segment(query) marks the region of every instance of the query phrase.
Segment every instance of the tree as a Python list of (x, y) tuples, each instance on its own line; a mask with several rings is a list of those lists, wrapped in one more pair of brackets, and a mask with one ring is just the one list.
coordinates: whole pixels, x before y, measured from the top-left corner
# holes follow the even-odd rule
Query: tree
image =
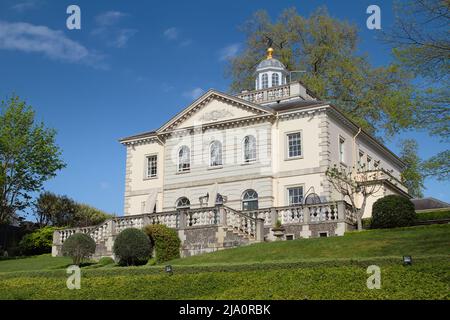
[(389, 134), (395, 133), (398, 129), (410, 127), (415, 116), (416, 106), (413, 102), (413, 87), (410, 83), (410, 74), (393, 65), (382, 67), (372, 67), (365, 56), (357, 53), (358, 33), (356, 27), (348, 23), (331, 18), (326, 10), (322, 8), (306, 18), (299, 15), (295, 9), (285, 10), (276, 22), (272, 22), (265, 11), (259, 11), (241, 28), (247, 37), (244, 50), (230, 61), (227, 74), (232, 78), (231, 91), (236, 92), (254, 87), (254, 68), (264, 57), (267, 46), (267, 36), (273, 39), (276, 57), (291, 71), (301, 70), (306, 72), (298, 74), (301, 81), (321, 99), (329, 101), (344, 111), (349, 117), (366, 130), (372, 133), (377, 129), (382, 129)]
[(421, 161), (417, 154), (418, 146), (416, 141), (412, 139), (406, 139), (401, 142), (402, 150), (401, 148), (400, 157), (406, 165), (406, 167), (401, 174), (401, 181), (408, 189), (409, 194), (417, 198), (423, 197), (424, 179), (423, 175), (421, 171)]
[[(390, 173), (383, 169), (377, 170), (370, 170), (364, 165), (350, 168), (349, 169), (335, 165), (328, 168), (326, 172), (327, 179), (335, 190), (345, 199), (350, 201), (352, 213), (356, 216), (358, 230), (362, 230), (362, 217), (364, 213), (368, 198), (378, 193), (383, 187), (382, 179), (392, 180)], [(361, 205), (357, 206), (360, 201)]]
[(57, 195), (50, 192), (42, 192), (35, 203), (34, 213), (40, 226), (51, 225), (61, 227), (84, 227), (99, 224), (112, 216), (100, 210), (86, 204), (81, 204), (66, 196)]
[(17, 218), (17, 211), (25, 209), (31, 204), (32, 193), (41, 190), (44, 182), (55, 176), (57, 171), (65, 167), (64, 163), (60, 158), (61, 152), (55, 141), (56, 131), (46, 128), (43, 123), (36, 123), (35, 114), (31, 107), (27, 105), (16, 96), (6, 101), (2, 101), (0, 105), (0, 223), (8, 223)]
[(423, 167), (424, 172), (426, 177), (435, 177), (437, 180), (442, 181), (449, 180), (450, 174), (450, 149), (445, 151), (441, 152), (424, 162)]
[[(448, 71), (450, 67), (450, 40), (448, 28), (450, 21), (450, 2), (446, 0), (405, 0), (398, 3), (396, 7), (397, 14), (395, 24), (391, 31), (385, 35), (384, 40), (392, 45), (394, 54), (402, 69), (413, 74), (419, 84), (416, 89), (415, 98), (416, 104), (423, 106), (417, 111), (415, 126), (427, 130), (430, 134), (438, 137), (444, 142), (448, 142), (450, 135), (449, 125), (450, 121), (450, 76)], [(424, 165), (428, 175), (435, 176), (441, 180), (447, 180), (449, 176), (449, 151), (445, 150), (427, 160)]]
[(75, 233), (65, 240), (62, 246), (62, 252), (64, 256), (68, 256), (72, 258), (74, 264), (79, 266), (81, 262), (91, 256), (95, 253), (96, 245), (95, 241), (88, 235), (83, 233)]

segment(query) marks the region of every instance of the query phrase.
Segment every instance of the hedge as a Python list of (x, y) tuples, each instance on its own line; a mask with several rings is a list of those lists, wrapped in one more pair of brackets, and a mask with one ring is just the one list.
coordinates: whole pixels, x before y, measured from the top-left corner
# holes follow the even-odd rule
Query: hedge
[(134, 228), (128, 228), (119, 233), (119, 234), (115, 240), (114, 243), (113, 249), (115, 256), (119, 258), (119, 264), (128, 266), (133, 265), (138, 265), (145, 264), (151, 256), (151, 243), (147, 235), (141, 230)]
[(156, 253), (156, 262), (160, 263), (178, 258), (180, 257), (180, 250), (181, 242), (176, 231), (162, 224), (156, 224), (154, 225), (148, 225), (144, 227), (144, 231), (149, 237), (151, 241), (152, 245), (155, 249)]
[(19, 248), (22, 255), (37, 255), (47, 253), (51, 253), (53, 240), (53, 233), (57, 228), (48, 226), (37, 230), (29, 234), (25, 235), (22, 239), (19, 244)]
[(370, 225), (371, 229), (382, 228), (390, 228), (412, 226), (417, 220), (417, 216), (415, 212), (414, 204), (410, 200), (398, 195), (389, 195), (379, 199), (373, 204), (372, 211), (372, 217)]

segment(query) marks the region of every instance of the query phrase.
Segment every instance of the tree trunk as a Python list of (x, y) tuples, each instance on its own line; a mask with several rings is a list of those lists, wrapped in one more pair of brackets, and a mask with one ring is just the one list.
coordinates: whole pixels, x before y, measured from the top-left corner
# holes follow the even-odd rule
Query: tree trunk
[(362, 231), (363, 227), (362, 229), (362, 220), (360, 216), (358, 214), (357, 219), (357, 229), (358, 231)]

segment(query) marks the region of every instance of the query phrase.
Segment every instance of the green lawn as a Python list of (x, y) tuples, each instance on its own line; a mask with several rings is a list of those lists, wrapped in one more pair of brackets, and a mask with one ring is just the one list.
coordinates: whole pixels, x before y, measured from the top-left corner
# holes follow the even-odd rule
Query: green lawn
[[(175, 271), (172, 276), (164, 273), (162, 266), (121, 267), (92, 265), (82, 269), (81, 290), (67, 290), (65, 267), (71, 262), (66, 258), (53, 258), (48, 255), (23, 259), (0, 261), (0, 299), (450, 299), (450, 225), (434, 225), (390, 230), (375, 230), (347, 234), (343, 237), (301, 240), (259, 244), (193, 257), (171, 261)], [(367, 276), (366, 269), (371, 263), (381, 267), (381, 290), (369, 290), (366, 286)], [(404, 266), (400, 263), (403, 254), (413, 255), (413, 266)]]

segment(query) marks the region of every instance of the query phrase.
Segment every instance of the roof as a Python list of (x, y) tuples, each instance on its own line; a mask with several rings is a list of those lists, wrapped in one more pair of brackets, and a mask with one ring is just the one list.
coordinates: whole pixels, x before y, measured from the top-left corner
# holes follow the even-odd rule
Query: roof
[(411, 199), (415, 207), (415, 210), (438, 209), (436, 208), (446, 208), (450, 207), (450, 204), (432, 197), (428, 197), (426, 198), (421, 198)]
[(273, 58), (269, 58), (271, 59), (267, 59), (263, 60), (257, 65), (256, 70), (257, 72), (259, 69), (270, 68), (277, 68), (286, 69), (284, 65), (278, 60)]

